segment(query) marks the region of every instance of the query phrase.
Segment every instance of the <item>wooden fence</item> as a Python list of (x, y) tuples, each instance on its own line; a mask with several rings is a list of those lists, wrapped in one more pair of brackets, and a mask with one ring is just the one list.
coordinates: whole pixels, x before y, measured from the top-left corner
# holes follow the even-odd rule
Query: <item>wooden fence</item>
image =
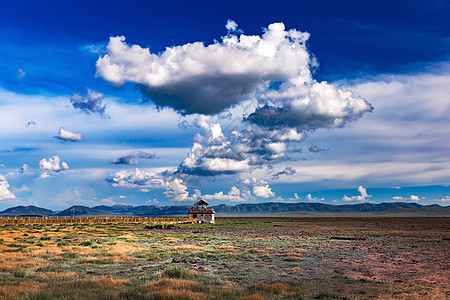
[(110, 223), (142, 223), (165, 224), (188, 223), (196, 222), (198, 220), (195, 218), (181, 217), (0, 217), (0, 225), (14, 225), (37, 224), (87, 224)]

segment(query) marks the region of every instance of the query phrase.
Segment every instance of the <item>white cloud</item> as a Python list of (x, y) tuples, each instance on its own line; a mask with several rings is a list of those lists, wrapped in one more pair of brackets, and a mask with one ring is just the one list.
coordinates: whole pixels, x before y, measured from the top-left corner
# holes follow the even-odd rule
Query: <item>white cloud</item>
[(82, 134), (80, 133), (74, 133), (64, 129), (62, 126), (59, 130), (59, 134), (55, 137), (63, 141), (68, 141), (72, 142), (81, 141), (82, 139)]
[[(64, 170), (68, 170), (69, 168), (68, 164), (60, 159), (59, 156), (53, 156), (48, 158), (48, 160), (44, 158), (39, 162), (39, 167), (43, 170), (51, 171), (54, 172), (58, 172)], [(45, 172), (46, 176), (45, 174), (43, 177), (47, 177), (46, 175), (50, 175), (49, 173)]]
[[(111, 37), (107, 48), (108, 54), (98, 58), (96, 74), (108, 81), (119, 86), (127, 82), (133, 82), (139, 84), (143, 93), (159, 106), (169, 106), (183, 113), (191, 113), (214, 114), (238, 103), (243, 99), (253, 97), (258, 90), (265, 90), (271, 81), (283, 81), (294, 77), (304, 81), (310, 81), (309, 66), (311, 62), (305, 43), (309, 37), (309, 33), (304, 33), (293, 29), (285, 31), (284, 23), (274, 23), (269, 25), (261, 36), (253, 36), (229, 34), (220, 41), (206, 46), (201, 42), (190, 43), (180, 46), (169, 47), (161, 54), (151, 53), (148, 48), (142, 48), (138, 45), (129, 46), (125, 42), (125, 37)], [(237, 24), (228, 22), (228, 29), (237, 29)]]
[(249, 199), (244, 198), (245, 196), (244, 192), (241, 196), (241, 192), (237, 187), (233, 186), (227, 194), (224, 194), (221, 190), (221, 192), (214, 193), (213, 195), (203, 195), (202, 198), (207, 201), (212, 200), (224, 201), (237, 202), (244, 202), (248, 200)]
[(366, 190), (363, 186), (359, 186), (358, 189), (358, 190), (360, 194), (359, 196), (353, 196), (349, 197), (346, 195), (345, 194), (341, 201), (358, 201), (362, 202), (369, 201), (366, 199), (372, 197), (372, 196), (367, 194)]
[(394, 189), (401, 189), (401, 187), (399, 186), (394, 186), (390, 188)]
[(420, 201), (420, 200), (419, 196), (415, 195), (411, 195), (410, 197), (406, 198), (399, 196), (395, 196), (394, 195), (393, 200), (397, 200), (412, 201)]
[(235, 31), (239, 28), (238, 27), (237, 23), (233, 20), (229, 19), (226, 24), (225, 26), (228, 31)]
[(261, 198), (271, 198), (275, 197), (275, 194), (271, 189), (268, 182), (264, 181), (264, 180), (253, 177), (248, 178), (240, 179), (239, 180), (240, 182), (246, 185), (248, 185), (252, 186), (252, 192), (254, 196)]
[(8, 182), (3, 175), (0, 174), (0, 200), (10, 199), (14, 199), (16, 198), (14, 194), (9, 191), (9, 186)]
[(312, 202), (318, 202), (323, 201), (326, 199), (324, 198), (312, 197), (312, 195), (311, 194), (307, 194), (306, 196), (306, 200)]
[(160, 189), (165, 190), (164, 194), (174, 202), (193, 201), (196, 195), (190, 196), (186, 185), (182, 179), (175, 177), (167, 171), (160, 173), (148, 172), (137, 168), (132, 171), (121, 171), (117, 172), (106, 179), (113, 187), (122, 188), (136, 188), (143, 192), (147, 192), (151, 190)]

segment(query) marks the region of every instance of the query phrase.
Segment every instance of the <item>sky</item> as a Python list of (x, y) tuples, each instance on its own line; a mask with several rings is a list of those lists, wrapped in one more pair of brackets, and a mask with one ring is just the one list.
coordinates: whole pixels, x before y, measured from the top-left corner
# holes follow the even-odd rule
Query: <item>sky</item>
[(448, 206), (450, 202), (450, 32), (450, 3), (441, 0), (423, 1), (229, 1), (222, 3), (211, 1), (61, 1), (31, 1), (3, 3), (0, 16), (0, 209), (21, 205), (34, 205), (59, 211), (73, 205), (188, 205), (201, 198), (214, 205), (271, 202), (315, 202), (333, 204), (378, 203), (399, 201)]

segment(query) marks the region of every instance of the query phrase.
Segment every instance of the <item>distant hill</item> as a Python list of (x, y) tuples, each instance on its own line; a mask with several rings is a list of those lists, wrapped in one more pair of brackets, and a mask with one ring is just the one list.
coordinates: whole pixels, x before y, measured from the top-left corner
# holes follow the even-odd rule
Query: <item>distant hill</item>
[(34, 206), (16, 206), (18, 207), (9, 208), (1, 212), (0, 211), (0, 215), (9, 216), (48, 216), (53, 214), (54, 212), (51, 210)]
[(111, 214), (107, 211), (95, 209), (84, 206), (72, 206), (72, 207), (56, 213), (54, 213), (54, 216), (107, 216)]
[[(396, 202), (388, 202), (377, 204), (367, 203), (340, 205), (335, 205), (319, 203), (289, 203), (267, 202), (269, 203), (245, 204), (239, 204), (234, 206), (222, 204), (223, 205), (212, 206), (218, 216), (332, 216), (450, 216), (450, 206), (441, 206), (436, 204), (424, 206), (416, 203)], [(187, 215), (188, 206), (158, 206), (154, 205), (142, 206), (122, 205), (86, 207), (77, 205), (59, 212), (54, 212), (50, 210), (33, 206), (21, 206), (10, 208), (0, 212), (0, 215), (19, 216), (111, 216), (141, 216), (154, 217), (183, 216)]]
[(413, 216), (450, 216), (450, 207), (443, 207), (436, 204), (425, 206), (415, 203), (398, 202), (388, 203), (386, 202), (378, 204), (366, 203), (342, 205), (335, 205), (319, 203), (286, 203), (268, 202), (270, 203), (246, 204), (240, 204), (235, 206), (225, 205), (212, 206), (217, 214), (228, 215), (275, 215), (298, 216), (304, 215), (315, 216), (325, 215), (336, 216), (340, 215), (347, 216), (358, 215), (362, 216), (366, 215), (375, 215), (385, 216), (389, 215), (398, 216), (408, 215)]

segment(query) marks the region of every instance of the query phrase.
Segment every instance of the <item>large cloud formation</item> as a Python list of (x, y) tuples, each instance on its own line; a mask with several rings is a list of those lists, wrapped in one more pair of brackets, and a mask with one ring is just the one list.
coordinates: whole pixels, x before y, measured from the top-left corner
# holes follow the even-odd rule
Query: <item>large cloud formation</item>
[(7, 181), (4, 176), (0, 174), (0, 200), (8, 199), (12, 199), (16, 198), (14, 194), (9, 191), (9, 187), (10, 187)]
[[(96, 65), (96, 75), (118, 87), (128, 82), (136, 83), (145, 97), (159, 107), (169, 107), (183, 115), (198, 114), (196, 124), (203, 131), (195, 136), (193, 146), (174, 174), (181, 177), (186, 175), (209, 176), (246, 172), (266, 166), (271, 168), (271, 164), (292, 159), (288, 154), (299, 152), (288, 147), (299, 142), (309, 133), (320, 128), (339, 128), (373, 110), (372, 106), (364, 99), (326, 82), (316, 82), (310, 69), (318, 64), (308, 50), (306, 44), (310, 34), (293, 29), (286, 29), (283, 23), (272, 23), (259, 35), (244, 35), (233, 20), (228, 20), (226, 27), (229, 34), (209, 45), (199, 42), (170, 47), (159, 53), (153, 53), (147, 48), (125, 43), (125, 37), (111, 37), (107, 47), (107, 53), (98, 59)], [(238, 110), (248, 102), (255, 103), (241, 111), (236, 129), (225, 135), (220, 123), (212, 120), (222, 113), (233, 115), (233, 110)], [(253, 186), (253, 195), (263, 198), (269, 198), (275, 195), (265, 182)], [(165, 194), (172, 198), (174, 194), (187, 196), (186, 190), (177, 186), (182, 183), (171, 180), (173, 192), (167, 190)], [(237, 188), (217, 197), (237, 200), (242, 197)], [(289, 168), (272, 176), (277, 179), (282, 175), (293, 175), (296, 170)], [(169, 187), (165, 181), (162, 188)]]
[(254, 96), (258, 90), (263, 91), (267, 89), (270, 82), (283, 81), (293, 78), (298, 78), (304, 81), (310, 81), (310, 66), (311, 60), (305, 44), (309, 37), (309, 33), (304, 33), (293, 29), (286, 31), (283, 23), (275, 23), (268, 26), (262, 36), (238, 35), (230, 33), (217, 42), (206, 46), (201, 42), (190, 43), (180, 46), (169, 47), (162, 53), (151, 53), (148, 48), (143, 48), (138, 45), (129, 46), (125, 42), (125, 37), (111, 37), (107, 49), (108, 53), (97, 61), (96, 74), (115, 85), (119, 86), (127, 82), (133, 82), (139, 84), (142, 92), (156, 104), (160, 106), (168, 106), (183, 113), (216, 114), (233, 105), (237, 104), (242, 99)]

